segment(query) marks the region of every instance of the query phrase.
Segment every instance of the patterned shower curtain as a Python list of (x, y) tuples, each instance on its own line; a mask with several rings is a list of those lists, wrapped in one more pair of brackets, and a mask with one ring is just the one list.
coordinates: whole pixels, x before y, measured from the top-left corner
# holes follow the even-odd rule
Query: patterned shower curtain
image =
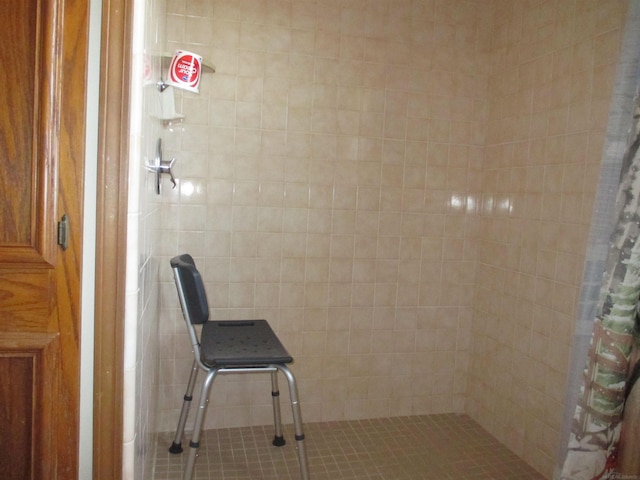
[(560, 478), (564, 480), (587, 480), (620, 478), (616, 471), (616, 460), (620, 442), (625, 401), (640, 373), (640, 325), (639, 316), (640, 277), (640, 92), (636, 90), (633, 108), (633, 118), (624, 155), (616, 203), (616, 224), (611, 237), (605, 270), (582, 385), (572, 421), (567, 452)]

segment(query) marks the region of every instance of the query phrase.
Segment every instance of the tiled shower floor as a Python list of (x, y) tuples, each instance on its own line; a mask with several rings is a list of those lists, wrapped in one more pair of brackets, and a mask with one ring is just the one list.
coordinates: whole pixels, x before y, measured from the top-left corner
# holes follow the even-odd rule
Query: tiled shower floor
[[(543, 480), (544, 478), (516, 456), (467, 416), (454, 414), (435, 415), (305, 424), (304, 428), (311, 480), (361, 479), (398, 480), (511, 480)], [(291, 426), (285, 426), (286, 446), (279, 448), (272, 446), (273, 426), (210, 430), (203, 433), (194, 478), (200, 480), (290, 480), (299, 479), (299, 470)], [(170, 433), (160, 434), (156, 455), (154, 480), (180, 480), (187, 451), (180, 455), (170, 455), (167, 449), (173, 439)]]

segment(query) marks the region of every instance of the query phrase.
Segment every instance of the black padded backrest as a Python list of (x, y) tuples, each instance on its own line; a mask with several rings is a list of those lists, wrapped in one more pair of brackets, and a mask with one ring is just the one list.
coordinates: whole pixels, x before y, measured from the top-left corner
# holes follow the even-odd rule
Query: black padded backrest
[(171, 259), (170, 262), (175, 274), (180, 279), (176, 284), (177, 288), (182, 290), (182, 296), (184, 300), (183, 308), (188, 309), (185, 313), (192, 324), (202, 324), (208, 321), (209, 315), (208, 305), (205, 288), (200, 274), (195, 265), (193, 258), (188, 254), (182, 254)]

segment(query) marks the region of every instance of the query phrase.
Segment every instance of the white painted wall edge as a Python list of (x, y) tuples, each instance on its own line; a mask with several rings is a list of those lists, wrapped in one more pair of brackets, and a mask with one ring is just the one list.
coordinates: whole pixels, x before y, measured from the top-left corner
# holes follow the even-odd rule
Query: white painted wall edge
[(85, 151), (83, 239), (81, 295), (80, 383), (79, 464), (78, 480), (91, 480), (93, 476), (93, 391), (94, 355), (95, 286), (96, 215), (96, 205), (99, 108), (100, 64), (102, 6), (102, 0), (90, 0), (87, 67), (87, 93)]

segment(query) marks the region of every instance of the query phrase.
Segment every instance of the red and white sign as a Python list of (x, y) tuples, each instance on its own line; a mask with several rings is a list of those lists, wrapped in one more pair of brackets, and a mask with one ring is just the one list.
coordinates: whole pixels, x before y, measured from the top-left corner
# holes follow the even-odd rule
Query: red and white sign
[(202, 69), (202, 57), (194, 53), (180, 50), (177, 50), (170, 65), (167, 83), (179, 88), (197, 93), (199, 92), (199, 85)]

